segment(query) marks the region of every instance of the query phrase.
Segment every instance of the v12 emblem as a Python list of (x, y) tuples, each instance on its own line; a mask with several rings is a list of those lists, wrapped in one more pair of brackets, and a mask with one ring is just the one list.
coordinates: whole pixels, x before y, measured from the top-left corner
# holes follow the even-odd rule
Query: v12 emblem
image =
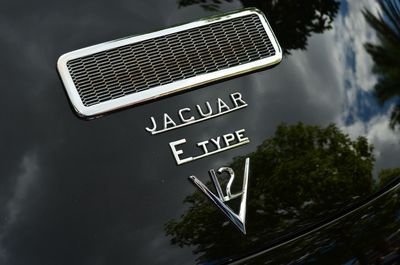
[[(189, 178), (192, 182), (195, 185), (219, 208), (230, 220), (234, 224), (246, 235), (245, 220), (246, 214), (247, 192), (250, 159), (246, 158), (243, 178), (243, 182), (242, 191), (238, 193), (234, 194), (231, 193), (231, 187), (234, 180), (235, 176), (233, 169), (228, 167), (223, 167), (219, 168), (217, 172), (221, 174), (221, 173), (226, 172), (231, 176), (226, 186), (226, 195), (224, 195), (222, 189), (215, 172), (212, 168), (209, 172), (210, 176), (213, 183), (217, 192), (218, 196), (212, 192), (198, 179), (194, 176), (190, 176)], [(241, 197), (240, 207), (238, 215), (228, 206), (224, 203), (239, 197)]]

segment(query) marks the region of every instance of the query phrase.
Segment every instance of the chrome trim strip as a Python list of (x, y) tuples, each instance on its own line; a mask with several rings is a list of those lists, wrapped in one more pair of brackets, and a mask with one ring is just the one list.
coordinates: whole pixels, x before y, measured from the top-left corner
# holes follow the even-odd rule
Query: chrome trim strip
[[(78, 115), (85, 117), (94, 117), (99, 116), (107, 112), (159, 98), (174, 93), (208, 83), (256, 70), (279, 63), (282, 59), (282, 52), (278, 42), (264, 14), (260, 10), (253, 8), (248, 9), (243, 9), (233, 13), (225, 14), (158, 31), (137, 36), (124, 38), (92, 46), (67, 53), (60, 56), (57, 62), (57, 67), (61, 78), (71, 102)], [(137, 42), (198, 27), (239, 17), (245, 16), (251, 14), (256, 14), (259, 18), (275, 50), (275, 55), (253, 62), (210, 73), (200, 75), (142, 91), (89, 106), (85, 106), (82, 101), (75, 86), (67, 67), (67, 62), (74, 59)]]
[(262, 250), (256, 253), (240, 259), (231, 262), (226, 264), (235, 265), (243, 264), (246, 262), (272, 251), (276, 249), (294, 242), (307, 236), (317, 232), (332, 225), (359, 211), (371, 205), (376, 201), (387, 195), (395, 190), (400, 188), (400, 183), (399, 183), (375, 197), (365, 203), (334, 219), (315, 228), (302, 234), (272, 246), (264, 250)]

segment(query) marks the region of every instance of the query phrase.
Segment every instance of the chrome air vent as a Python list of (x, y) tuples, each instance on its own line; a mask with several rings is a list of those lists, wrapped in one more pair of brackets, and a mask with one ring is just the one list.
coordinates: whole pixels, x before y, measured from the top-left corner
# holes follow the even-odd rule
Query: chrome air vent
[(147, 34), (118, 40), (101, 44), (78, 50), (62, 55), (58, 61), (58, 69), (63, 82), (72, 103), (77, 112), (82, 116), (93, 116), (176, 92), (202, 84), (254, 70), (278, 63), (282, 57), (281, 50), (264, 15), (260, 11), (253, 9), (247, 9), (241, 11), (207, 19)]

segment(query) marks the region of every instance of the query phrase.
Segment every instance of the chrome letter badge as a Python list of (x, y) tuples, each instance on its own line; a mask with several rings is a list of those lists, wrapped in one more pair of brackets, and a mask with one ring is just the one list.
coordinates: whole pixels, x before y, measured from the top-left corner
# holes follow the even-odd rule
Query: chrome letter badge
[[(222, 167), (218, 169), (218, 173), (227, 172), (230, 176), (229, 180), (226, 187), (226, 196), (224, 195), (217, 177), (215, 172), (212, 168), (209, 172), (212, 181), (216, 189), (218, 196), (212, 192), (198, 179), (194, 176), (190, 176), (189, 179), (222, 211), (244, 234), (246, 234), (245, 221), (246, 214), (247, 192), (250, 159), (246, 158), (243, 178), (243, 182), (242, 191), (238, 193), (234, 194), (231, 193), (231, 187), (234, 180), (235, 176), (233, 169), (228, 167)], [(224, 203), (239, 197), (241, 197), (241, 201), (240, 205), (239, 214), (237, 214), (229, 207)]]

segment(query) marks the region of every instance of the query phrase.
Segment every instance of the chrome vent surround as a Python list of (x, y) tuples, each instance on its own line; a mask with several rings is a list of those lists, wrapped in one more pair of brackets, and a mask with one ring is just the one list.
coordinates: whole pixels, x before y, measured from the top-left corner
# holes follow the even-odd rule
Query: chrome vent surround
[(71, 101), (78, 114), (85, 117), (100, 115), (113, 110), (149, 100), (199, 85), (261, 68), (278, 63), (282, 58), (281, 50), (264, 15), (256, 9), (247, 9), (241, 11), (207, 19), (147, 34), (118, 40), (85, 48), (62, 55), (58, 61), (58, 70)]
[(257, 15), (251, 14), (245, 16), (178, 32), (126, 45), (68, 61), (67, 66), (76, 87), (84, 105), (89, 106), (134, 93), (204, 74), (255, 61), (275, 55), (275, 51)]

